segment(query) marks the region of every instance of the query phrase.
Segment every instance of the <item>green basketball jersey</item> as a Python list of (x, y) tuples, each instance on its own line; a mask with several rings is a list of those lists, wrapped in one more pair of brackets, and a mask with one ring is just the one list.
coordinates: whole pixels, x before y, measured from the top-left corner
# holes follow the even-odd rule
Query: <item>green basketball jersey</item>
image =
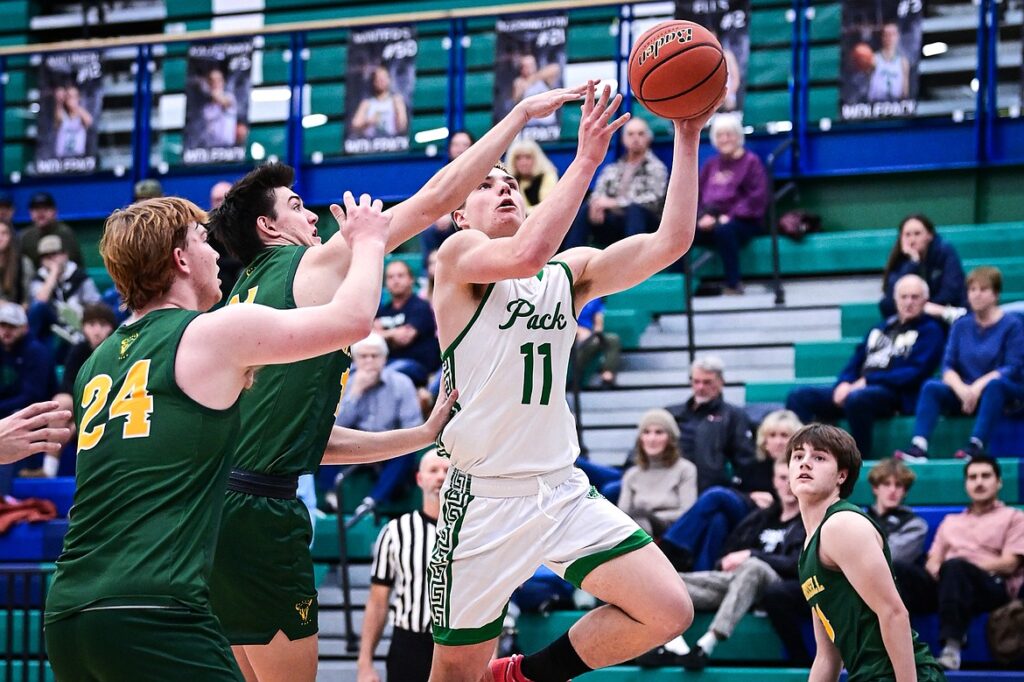
[(200, 405), (181, 391), (174, 378), (176, 354), (183, 331), (199, 312), (163, 308), (146, 314), (142, 319), (118, 329), (85, 361), (74, 388), (75, 418), (79, 434), (75, 493), (69, 527), (46, 605), (47, 623), (68, 616), (88, 607), (126, 605), (208, 607), (207, 581), (222, 507), (231, 451), (239, 424), (238, 404), (222, 411)]
[[(877, 616), (864, 601), (842, 573), (828, 568), (819, 559), (820, 527), (835, 513), (849, 511), (857, 513), (871, 521), (883, 539), (883, 552), (891, 571), (891, 554), (883, 532), (874, 521), (857, 506), (845, 500), (839, 500), (828, 508), (822, 521), (799, 557), (799, 576), (803, 594), (829, 637), (838, 648), (848, 672), (848, 682), (858, 682), (894, 679), (894, 671), (883, 641)], [(926, 645), (919, 640), (916, 632), (912, 632), (915, 660), (919, 673), (924, 668), (931, 672), (940, 670)]]
[[(257, 372), (252, 388), (244, 392), (241, 401), (242, 429), (234, 457), (234, 467), (275, 475), (289, 475), (316, 471), (323, 456), (338, 409), (350, 362), (349, 356), (342, 350), (314, 358), (285, 365), (266, 366)], [(279, 309), (294, 309), (293, 282), (298, 265), (307, 248), (303, 246), (273, 246), (262, 251), (246, 269), (235, 285), (228, 303), (256, 303)]]

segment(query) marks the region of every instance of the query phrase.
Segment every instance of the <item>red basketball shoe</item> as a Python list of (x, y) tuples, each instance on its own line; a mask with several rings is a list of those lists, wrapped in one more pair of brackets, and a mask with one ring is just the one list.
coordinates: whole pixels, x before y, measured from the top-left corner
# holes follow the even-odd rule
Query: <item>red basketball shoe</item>
[(521, 671), (521, 664), (524, 657), (519, 654), (515, 654), (509, 657), (496, 659), (490, 662), (489, 669), (493, 677), (494, 682), (531, 682)]

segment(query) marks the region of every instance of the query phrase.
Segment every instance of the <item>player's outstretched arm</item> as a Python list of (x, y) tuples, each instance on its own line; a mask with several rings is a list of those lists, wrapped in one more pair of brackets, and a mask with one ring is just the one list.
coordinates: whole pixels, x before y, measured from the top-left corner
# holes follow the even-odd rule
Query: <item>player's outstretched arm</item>
[(628, 289), (672, 264), (686, 253), (692, 244), (695, 230), (698, 199), (698, 172), (697, 157), (701, 131), (722, 101), (721, 97), (718, 103), (706, 114), (694, 119), (674, 121), (675, 135), (671, 172), (661, 222), (655, 233), (637, 235), (621, 240), (602, 250), (583, 248), (569, 250), (563, 257), (573, 271), (576, 284), (575, 294), (578, 308), (594, 298)]
[(199, 317), (185, 330), (179, 347), (176, 377), (187, 394), (207, 405), (200, 396), (211, 398), (211, 404), (231, 404), (245, 382), (250, 368), (271, 364), (282, 364), (319, 356), (348, 346), (369, 335), (381, 294), (384, 248), (389, 220), (382, 212), (381, 203), (364, 194), (357, 205), (350, 193), (346, 193), (345, 200), (348, 216), (342, 229), (344, 238), (349, 241), (354, 258), (349, 273), (330, 301), (324, 305), (288, 310), (279, 310), (259, 305), (232, 305)]
[(514, 139), (531, 120), (548, 116), (568, 102), (581, 99), (586, 92), (586, 84), (570, 88), (556, 89), (523, 99), (514, 107), (510, 113), (461, 155), (436, 173), (418, 192), (408, 199), (389, 209), (392, 216), (392, 225), (388, 243), (389, 251), (421, 232), (443, 216), (458, 208), (472, 190), (502, 156)]
[[(823, 559), (835, 563), (859, 595), (878, 617), (883, 642), (893, 666), (897, 682), (916, 682), (917, 676), (909, 614), (897, 590), (889, 565), (884, 556), (881, 537), (873, 525), (863, 516), (851, 512), (837, 514), (829, 518), (820, 531), (820, 553)], [(843, 627), (842, 623), (837, 622), (834, 627)]]
[[(612, 136), (629, 118), (628, 113), (611, 121), (621, 102), (621, 94), (610, 100), (610, 89), (605, 87), (599, 100), (595, 101), (594, 82), (589, 82), (580, 125), (577, 155), (548, 197), (538, 205), (512, 237), (490, 238), (477, 230), (465, 230), (446, 240), (438, 254), (438, 281), (453, 281), (470, 284), (484, 284), (501, 280), (528, 277), (537, 273), (557, 250), (577, 213), (594, 174), (606, 155)], [(495, 181), (492, 176), (484, 179), (485, 183)]]
[(353, 464), (377, 462), (401, 456), (421, 449), (433, 443), (443, 427), (450, 418), (452, 408), (458, 396), (457, 390), (443, 399), (439, 398), (430, 416), (424, 424), (415, 427), (381, 432), (368, 432), (337, 426), (333, 427), (321, 464)]
[(70, 411), (60, 409), (60, 405), (53, 400), (30, 405), (0, 420), (0, 464), (8, 464), (18, 461), (36, 453), (57, 453), (70, 437), (70, 429), (63, 426), (71, 420)]

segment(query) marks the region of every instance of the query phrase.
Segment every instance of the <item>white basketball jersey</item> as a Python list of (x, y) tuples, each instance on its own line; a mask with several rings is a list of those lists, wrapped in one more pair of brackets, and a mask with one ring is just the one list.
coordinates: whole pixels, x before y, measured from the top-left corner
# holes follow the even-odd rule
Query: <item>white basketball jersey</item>
[(567, 264), (551, 261), (533, 278), (500, 281), (490, 285), (469, 324), (442, 355), (445, 389), (457, 388), (459, 392), (455, 413), (438, 438), (439, 451), (450, 458), (453, 466), (473, 476), (520, 478), (535, 476), (571, 465), (580, 452), (574, 419), (566, 401), (567, 368), (577, 328), (573, 307), (572, 278)]

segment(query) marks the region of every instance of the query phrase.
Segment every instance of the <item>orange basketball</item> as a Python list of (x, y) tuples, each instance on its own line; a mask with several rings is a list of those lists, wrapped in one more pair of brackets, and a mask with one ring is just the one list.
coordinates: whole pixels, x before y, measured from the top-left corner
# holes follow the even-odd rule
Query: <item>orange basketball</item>
[(688, 119), (706, 113), (716, 102), (726, 86), (728, 77), (726, 61), (720, 44), (713, 34), (704, 27), (689, 21), (676, 20), (662, 22), (644, 33), (636, 42), (629, 57), (628, 78), (634, 97), (653, 113), (666, 119)]

